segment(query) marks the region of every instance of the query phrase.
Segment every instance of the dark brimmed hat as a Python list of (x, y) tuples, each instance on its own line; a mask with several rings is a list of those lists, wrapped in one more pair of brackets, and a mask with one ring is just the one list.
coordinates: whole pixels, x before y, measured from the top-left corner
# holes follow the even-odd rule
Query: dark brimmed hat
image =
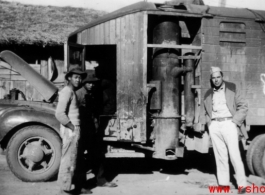
[(85, 72), (87, 73), (86, 77), (82, 82), (84, 85), (86, 83), (99, 81), (99, 80), (95, 75), (95, 71), (91, 70), (92, 71), (88, 70)]
[(67, 79), (69, 76), (69, 75), (73, 74), (77, 74), (81, 76), (83, 80), (84, 79), (85, 79), (87, 75), (87, 73), (82, 70), (79, 66), (71, 66), (70, 65), (69, 70), (66, 74), (65, 77), (66, 81)]

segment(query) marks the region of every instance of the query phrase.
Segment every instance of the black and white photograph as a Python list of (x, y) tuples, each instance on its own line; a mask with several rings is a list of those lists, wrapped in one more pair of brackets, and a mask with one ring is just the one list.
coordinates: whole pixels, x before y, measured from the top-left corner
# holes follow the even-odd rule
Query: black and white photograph
[(265, 194), (265, 0), (0, 0), (0, 195), (80, 195), (84, 194), (107, 195), (178, 195), (245, 194)]

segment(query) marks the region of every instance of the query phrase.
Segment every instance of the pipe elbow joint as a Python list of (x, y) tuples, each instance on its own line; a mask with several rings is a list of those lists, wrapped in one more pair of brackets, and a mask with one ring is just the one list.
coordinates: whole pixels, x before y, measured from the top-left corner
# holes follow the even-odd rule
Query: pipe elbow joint
[(171, 76), (176, 77), (178, 77), (187, 73), (187, 72), (191, 72), (192, 70), (192, 68), (180, 67), (174, 67), (171, 71), (171, 73), (170, 71)]

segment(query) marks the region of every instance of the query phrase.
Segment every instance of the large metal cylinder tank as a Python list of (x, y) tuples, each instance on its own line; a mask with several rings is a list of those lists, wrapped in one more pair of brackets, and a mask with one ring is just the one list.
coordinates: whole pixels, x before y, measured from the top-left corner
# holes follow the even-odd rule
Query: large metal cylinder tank
[[(175, 67), (179, 67), (180, 65), (178, 57), (180, 51), (175, 49), (161, 48), (155, 48), (153, 55), (152, 80), (158, 80), (162, 82), (162, 105), (161, 112), (154, 117), (155, 121), (154, 127), (155, 137), (155, 151), (153, 155), (154, 158), (169, 159), (176, 159), (175, 151), (178, 146), (179, 129), (180, 121), (180, 77), (173, 77), (171, 74), (171, 70)], [(181, 30), (177, 18), (167, 17), (161, 17), (157, 24), (154, 28), (153, 33), (153, 44), (171, 44), (173, 45), (180, 44), (180, 36)]]

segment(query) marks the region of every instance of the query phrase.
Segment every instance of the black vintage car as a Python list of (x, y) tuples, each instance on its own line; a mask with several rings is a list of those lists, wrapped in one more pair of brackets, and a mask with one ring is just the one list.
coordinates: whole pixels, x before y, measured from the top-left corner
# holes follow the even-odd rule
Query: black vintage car
[(20, 58), (11, 52), (7, 51), (2, 51), (0, 57), (8, 63), (30, 82), (43, 96), (47, 102), (38, 102), (17, 100), (7, 99), (0, 100), (0, 140), (1, 148), (5, 150), (8, 164), (12, 172), (19, 178), (24, 181), (47, 181), (56, 175), (59, 169), (61, 153), (61, 139), (59, 135), (59, 129), (60, 125), (54, 116), (56, 105), (53, 101), (56, 98), (58, 89), (49, 81), (36, 72), (25, 62)]

